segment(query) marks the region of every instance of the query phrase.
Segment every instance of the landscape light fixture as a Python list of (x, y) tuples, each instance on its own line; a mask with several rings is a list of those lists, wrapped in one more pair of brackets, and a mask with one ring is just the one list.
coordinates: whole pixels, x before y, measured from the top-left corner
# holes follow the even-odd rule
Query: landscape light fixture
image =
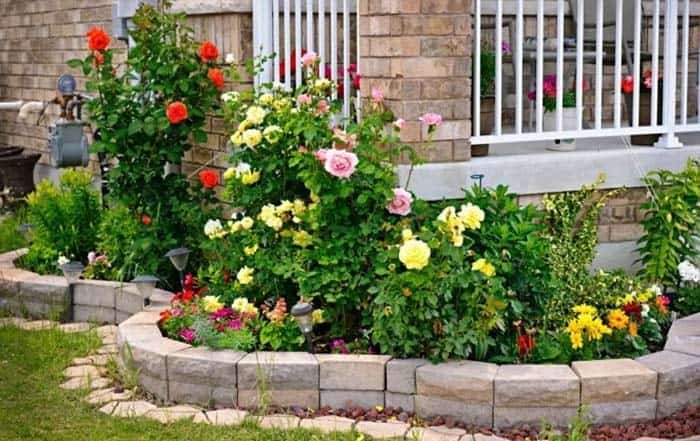
[(166, 253), (166, 257), (168, 257), (175, 268), (179, 273), (180, 278), (181, 288), (184, 289), (184, 270), (187, 265), (189, 254), (192, 252), (189, 249), (182, 247), (180, 248), (172, 249)]
[(313, 308), (311, 304), (301, 301), (292, 306), (291, 315), (293, 316), (306, 340), (309, 353), (313, 353), (312, 338), (313, 324), (312, 315)]
[(155, 289), (159, 279), (158, 277), (151, 275), (139, 275), (130, 282), (135, 284), (139, 292), (143, 299), (144, 306), (148, 306), (150, 303), (150, 298), (152, 294)]

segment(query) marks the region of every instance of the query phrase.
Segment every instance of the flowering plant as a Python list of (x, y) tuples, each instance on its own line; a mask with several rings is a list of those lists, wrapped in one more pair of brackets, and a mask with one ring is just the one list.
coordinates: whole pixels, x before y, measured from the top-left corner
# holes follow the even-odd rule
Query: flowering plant
[[(624, 75), (621, 81), (621, 88), (624, 94), (629, 94), (633, 93), (635, 85), (634, 79), (634, 75)], [(652, 89), (653, 85), (652, 77), (653, 77), (651, 70), (645, 70), (642, 78), (642, 82), (647, 90)], [(659, 72), (658, 77), (660, 80), (663, 76)]]
[[(543, 82), (542, 99), (545, 112), (552, 112), (556, 110), (557, 102), (557, 75), (545, 75)], [(575, 87), (563, 91), (563, 108), (572, 108), (576, 106), (576, 91)], [(537, 98), (537, 94), (536, 90), (532, 90), (527, 94), (529, 101), (535, 101)], [(589, 88), (588, 83), (584, 78), (582, 88), (585, 93)]]
[[(484, 42), (482, 45), (480, 55), (480, 65), (481, 69), (480, 80), (480, 85), (481, 97), (485, 96), (492, 91), (493, 86), (496, 74), (496, 53), (491, 44)], [(500, 51), (505, 55), (510, 55), (512, 52), (510, 44), (506, 41), (502, 41)]]
[(700, 268), (694, 263), (689, 260), (685, 260), (678, 265), (678, 271), (680, 279), (680, 283), (677, 301), (675, 306), (681, 314), (687, 315), (696, 312), (700, 310)]

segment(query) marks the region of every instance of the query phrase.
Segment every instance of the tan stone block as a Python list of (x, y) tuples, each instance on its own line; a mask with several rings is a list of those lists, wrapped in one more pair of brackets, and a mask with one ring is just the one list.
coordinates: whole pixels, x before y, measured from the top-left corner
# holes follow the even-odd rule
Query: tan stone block
[(437, 430), (432, 427), (428, 428), (424, 427), (413, 427), (408, 432), (405, 438), (410, 440), (433, 441), (459, 441), (461, 437), (466, 434), (466, 431), (457, 428), (444, 431)]
[(614, 359), (608, 360), (574, 362), (571, 366), (581, 380), (581, 404), (609, 403), (647, 400), (656, 398), (657, 373), (636, 361), (628, 359)]
[(316, 418), (301, 420), (300, 427), (304, 429), (318, 430), (325, 433), (338, 432), (350, 432), (353, 428), (355, 421), (351, 419), (335, 416), (324, 416)]
[(196, 416), (193, 421), (195, 423), (207, 423), (215, 425), (228, 426), (238, 425), (242, 424), (245, 419), (248, 415), (248, 412), (231, 409), (220, 409), (222, 410), (207, 411)]
[(503, 365), (498, 368), (498, 372), (495, 378), (495, 393), (494, 402), (495, 406), (520, 408), (535, 407), (567, 407), (576, 408), (579, 404), (579, 393), (580, 385), (578, 376), (566, 365)]
[(416, 372), (416, 379), (417, 393), (420, 395), (436, 397), (459, 401), (467, 401), (471, 403), (493, 403), (493, 385), (498, 369), (497, 365), (488, 363), (467, 361), (449, 362), (437, 364), (430, 364), (419, 367)]
[[(429, 396), (419, 395), (415, 395), (415, 413), (422, 418), (429, 418), (437, 416), (451, 417), (468, 424), (472, 424), (482, 426), (491, 426), (493, 422), (493, 409), (492, 404), (483, 404), (470, 400), (466, 402)], [(466, 395), (463, 399), (468, 399)]]
[(392, 357), (380, 355), (354, 355), (332, 354), (320, 354), (315, 357), (318, 361), (320, 372), (320, 389), (369, 390), (383, 391), (385, 387), (385, 366)]
[(287, 430), (297, 428), (299, 425), (300, 420), (297, 416), (281, 415), (269, 415), (261, 418), (259, 422), (259, 427), (266, 429), (278, 429)]
[(165, 407), (154, 409), (144, 415), (148, 418), (153, 419), (165, 424), (167, 424), (184, 419), (191, 419), (201, 412), (201, 410), (191, 406), (179, 405), (180, 406)]
[[(269, 390), (267, 393), (268, 404), (281, 407), (294, 407), (311, 408), (315, 409), (319, 408), (319, 390), (286, 390)], [(238, 389), (238, 405), (243, 408), (249, 409), (258, 407), (261, 403), (258, 390), (246, 390)]]
[(360, 421), (355, 425), (355, 430), (359, 432), (370, 436), (376, 439), (399, 438), (403, 438), (407, 432), (410, 426), (406, 423), (394, 422), (386, 422), (388, 423), (378, 422)]
[[(637, 361), (654, 371), (658, 373), (657, 399), (664, 396), (692, 389), (700, 386), (700, 358), (693, 356), (676, 352), (664, 350), (638, 358)], [(675, 321), (671, 330), (675, 329), (680, 321)]]

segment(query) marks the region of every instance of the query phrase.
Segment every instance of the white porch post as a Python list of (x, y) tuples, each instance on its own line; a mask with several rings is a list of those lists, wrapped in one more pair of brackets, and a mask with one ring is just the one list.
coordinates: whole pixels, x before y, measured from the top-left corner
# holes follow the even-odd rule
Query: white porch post
[(664, 132), (662, 136), (656, 144), (656, 147), (669, 149), (674, 148), (680, 148), (683, 146), (675, 134), (676, 118), (676, 85), (677, 63), (677, 51), (678, 37), (677, 33), (678, 19), (678, 2), (674, 0), (665, 2), (664, 53), (663, 90), (663, 122)]

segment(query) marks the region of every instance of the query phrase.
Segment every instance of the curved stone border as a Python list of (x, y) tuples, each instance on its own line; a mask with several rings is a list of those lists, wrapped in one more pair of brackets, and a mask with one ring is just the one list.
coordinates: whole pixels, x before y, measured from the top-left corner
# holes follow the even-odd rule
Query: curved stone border
[[(16, 267), (14, 262), (27, 253), (26, 249), (0, 254), (0, 300), (5, 300), (5, 308), (15, 315), (25, 315), (33, 317), (55, 318), (62, 321), (105, 323), (113, 324), (121, 322), (143, 309), (143, 301), (134, 285), (127, 283), (92, 280), (80, 280), (70, 289), (64, 277), (60, 276), (43, 276)], [(154, 307), (166, 308), (172, 294), (162, 290), (156, 290), (151, 299)]]
[(160, 310), (167, 306), (171, 294), (161, 290), (154, 295), (155, 304), (144, 309), (136, 290), (132, 285), (98, 281), (81, 281), (70, 291), (63, 278), (39, 275), (15, 268), (13, 261), (27, 251), (20, 250), (0, 255), (0, 294), (11, 306), (44, 315), (55, 305), (64, 305), (64, 313), (82, 321), (89, 320), (105, 323), (120, 323), (116, 341), (121, 360), (132, 362), (139, 371), (139, 380), (144, 389), (163, 402), (250, 408), (260, 404), (259, 394), (263, 383), (268, 404), (282, 407), (333, 408), (389, 406), (415, 412), (420, 417), (444, 416), (475, 425), (502, 428), (525, 424), (537, 425), (544, 416), (552, 425), (565, 426), (581, 404), (588, 406), (593, 424), (618, 424), (662, 418), (700, 400), (700, 313), (672, 323), (664, 351), (637, 358), (578, 362), (571, 365), (502, 365), (470, 361), (456, 361), (434, 365), (422, 360), (402, 360), (380, 355), (341, 355), (294, 352), (257, 352), (248, 354), (232, 351), (218, 351), (192, 346), (163, 337), (157, 325)]
[(651, 420), (667, 416), (700, 400), (700, 314), (678, 320), (673, 324), (665, 350), (639, 358), (576, 362), (571, 365), (505, 365), (468, 361), (431, 364), (423, 360), (401, 360), (379, 355), (353, 355), (313, 354), (297, 352), (257, 352), (248, 354), (195, 347), (163, 337), (157, 327), (158, 311), (144, 311), (119, 324), (118, 346), (123, 357), (129, 352), (140, 369), (140, 378), (144, 388), (165, 402), (207, 405), (213, 404), (249, 408), (259, 405), (259, 386), (264, 383), (269, 404), (284, 407), (318, 408), (327, 406), (332, 408), (390, 406), (416, 412), (419, 417), (447, 416), (473, 425), (503, 428), (526, 424), (538, 425), (543, 417), (556, 426), (565, 426), (582, 404), (587, 405), (593, 424), (618, 424)]

